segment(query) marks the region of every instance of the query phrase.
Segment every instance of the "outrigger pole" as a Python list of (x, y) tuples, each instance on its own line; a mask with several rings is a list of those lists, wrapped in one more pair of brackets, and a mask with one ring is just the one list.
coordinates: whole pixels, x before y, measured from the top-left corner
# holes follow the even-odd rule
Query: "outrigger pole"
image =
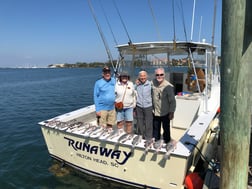
[(114, 71), (116, 71), (113, 64), (113, 58), (110, 50), (104, 35), (102, 31), (98, 21), (94, 12), (94, 10), (91, 3), (91, 0), (88, 0), (89, 7), (91, 11), (93, 17), (95, 21), (99, 32), (101, 37), (107, 53), (109, 60), (112, 66)]

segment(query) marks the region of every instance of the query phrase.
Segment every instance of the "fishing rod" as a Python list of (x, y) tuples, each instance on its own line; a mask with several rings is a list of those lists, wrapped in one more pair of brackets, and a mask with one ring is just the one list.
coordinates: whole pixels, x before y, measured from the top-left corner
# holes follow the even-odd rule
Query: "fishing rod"
[(183, 7), (182, 0), (180, 0), (180, 5), (182, 12), (181, 10), (182, 14), (182, 19), (184, 31), (184, 33), (186, 41), (188, 41), (187, 36), (187, 34), (185, 24), (184, 12)]
[[(182, 11), (182, 17), (184, 32), (186, 40), (188, 51), (188, 57), (190, 58), (192, 65), (193, 73), (195, 74), (196, 80), (196, 84), (199, 91), (200, 92), (201, 92), (198, 79), (196, 71), (195, 64), (192, 51), (191, 48), (191, 46), (189, 42), (188, 42), (186, 30), (185, 23), (183, 7), (182, 1), (180, 0), (180, 7)], [(193, 11), (192, 25), (191, 36), (191, 42), (192, 40), (193, 27), (194, 19), (195, 5), (195, 1), (197, 0), (194, 0)]]
[[(100, 3), (102, 11), (107, 23), (112, 36), (115, 44), (116, 44), (117, 47), (118, 45), (118, 43), (116, 39), (113, 31), (109, 21), (107, 15), (103, 6), (100, 0)], [(114, 70), (115, 74), (117, 74), (119, 68), (119, 64), (121, 60), (122, 61), (124, 58), (121, 52), (119, 51), (120, 58), (119, 62), (118, 60), (116, 64), (114, 67), (115, 67)]]
[(174, 32), (173, 30), (174, 35), (173, 40), (174, 44), (174, 48), (176, 48), (176, 34), (175, 21), (175, 17), (174, 4), (174, 0), (172, 0), (172, 5), (173, 19), (173, 28)]
[(104, 35), (102, 31), (98, 21), (95, 14), (92, 4), (91, 5), (91, 0), (88, 0), (88, 4), (91, 11), (93, 17), (96, 23), (99, 33), (101, 37), (107, 53), (109, 60), (115, 72), (115, 69), (113, 63), (113, 58), (110, 50)]
[[(121, 22), (127, 35), (129, 41), (128, 44), (131, 48), (133, 52), (133, 57), (132, 59), (134, 63), (135, 57), (135, 51), (136, 49), (134, 44), (133, 44), (128, 32), (124, 22), (122, 18), (118, 8), (114, 0), (113, 1), (113, 3), (119, 16)], [(120, 66), (125, 63), (124, 61), (124, 57), (123, 57), (116, 63)], [(118, 70), (121, 68), (117, 68)], [(133, 64), (132, 65), (133, 67)]]
[(156, 27), (158, 38), (160, 41), (161, 39), (161, 37), (158, 26), (154, 13), (151, 3), (151, 0), (148, 0), (148, 2), (151, 12), (154, 22), (154, 23)]
[(101, 8), (104, 16), (108, 25), (110, 31), (112, 35), (114, 41), (117, 46), (118, 46), (118, 43), (116, 39), (111, 26), (107, 16), (105, 12), (104, 8), (101, 2), (100, 0), (100, 2)]
[(119, 16), (121, 22), (123, 26), (129, 40), (128, 44), (131, 45), (132, 43), (132, 41), (130, 37), (126, 27), (124, 23), (118, 8), (114, 0), (113, 1), (113, 3), (116, 9)]

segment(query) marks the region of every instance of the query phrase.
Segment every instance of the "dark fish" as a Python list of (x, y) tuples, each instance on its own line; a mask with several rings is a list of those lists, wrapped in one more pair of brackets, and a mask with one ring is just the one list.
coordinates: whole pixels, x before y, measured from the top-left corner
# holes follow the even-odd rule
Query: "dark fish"
[(142, 139), (142, 135), (138, 135), (134, 137), (132, 141), (132, 146), (131, 151), (133, 157), (134, 154), (134, 150), (135, 146), (139, 144), (140, 143)]
[(83, 122), (73, 122), (75, 123), (70, 123), (69, 126), (69, 128), (73, 129), (81, 127), (83, 124)]
[(112, 139), (119, 136), (124, 133), (124, 130), (122, 129), (118, 129), (116, 130), (109, 135), (106, 139)]
[(126, 133), (122, 135), (118, 140), (119, 143), (124, 143), (128, 140), (131, 140), (133, 138), (133, 134), (130, 134)]
[(166, 148), (166, 152), (164, 156), (164, 160), (165, 158), (167, 160), (170, 156), (171, 152), (173, 152), (176, 148), (176, 141), (175, 140), (171, 140), (168, 144), (167, 142)]
[(132, 146), (136, 146), (137, 145), (141, 142), (142, 138), (142, 135), (138, 135), (135, 137), (134, 138), (132, 141)]
[[(76, 124), (77, 125), (75, 118), (74, 120), (66, 121), (68, 122), (63, 122), (59, 121), (59, 123), (56, 123), (56, 127), (54, 127), (60, 130), (65, 130), (71, 127), (72, 126), (74, 125), (72, 124)], [(83, 123), (81, 122), (80, 122), (81, 124)]]
[(67, 123), (63, 122), (60, 122), (62, 123), (58, 125), (54, 128), (56, 128), (60, 130), (65, 130), (69, 127)]
[(161, 139), (159, 140), (155, 142), (154, 141), (153, 147), (156, 151), (156, 153), (161, 149), (164, 143), (165, 142)]
[(53, 120), (47, 121), (46, 122), (46, 126), (53, 128), (54, 128), (61, 123), (59, 122), (61, 121), (54, 119)]
[(100, 134), (98, 137), (98, 138), (105, 137), (107, 134), (109, 136), (113, 131), (113, 129), (111, 128), (105, 128)]
[(88, 134), (97, 128), (97, 126), (93, 125), (91, 126), (90, 126), (83, 131), (82, 134)]
[(81, 122), (77, 122), (70, 125), (70, 127), (65, 131), (70, 132), (74, 132), (82, 130), (87, 128), (91, 125), (90, 124)]
[(99, 127), (99, 125), (97, 128), (90, 132), (89, 136), (92, 137), (96, 137), (100, 136), (100, 135), (105, 129), (103, 127)]
[(147, 154), (149, 149), (152, 147), (155, 141), (155, 139), (153, 138), (151, 139), (146, 141), (144, 147), (145, 145), (145, 149), (144, 153)]

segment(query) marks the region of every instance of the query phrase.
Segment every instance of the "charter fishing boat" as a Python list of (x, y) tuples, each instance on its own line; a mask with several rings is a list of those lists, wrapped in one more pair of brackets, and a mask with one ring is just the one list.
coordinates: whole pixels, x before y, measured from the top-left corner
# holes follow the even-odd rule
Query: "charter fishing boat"
[(133, 82), (141, 68), (145, 70), (149, 73), (149, 79), (152, 79), (155, 68), (164, 67), (166, 79), (173, 84), (176, 102), (176, 110), (174, 114), (174, 118), (171, 122), (171, 136), (172, 140), (166, 144), (162, 140), (156, 141), (154, 139), (146, 140), (136, 132), (129, 134), (117, 130), (116, 125), (111, 129), (107, 130), (98, 125), (94, 105), (92, 105), (40, 122), (42, 131), (50, 156), (62, 163), (82, 172), (113, 181), (141, 188), (166, 188), (170, 189), (195, 188), (194, 185), (198, 185), (203, 186), (203, 182), (197, 173), (199, 167), (207, 169), (210, 167), (214, 169), (212, 161), (216, 154), (216, 150), (218, 143), (219, 128), (218, 119), (220, 103), (220, 80), (219, 65), (216, 47), (211, 43), (207, 43), (204, 39), (202, 42), (184, 41), (176, 41), (175, 37), (173, 41), (132, 42), (129, 36), (126, 28), (118, 9), (115, 5), (120, 18), (129, 39), (127, 44), (120, 45), (116, 44), (119, 53), (118, 60), (115, 66), (113, 64), (113, 59), (95, 14), (90, 0), (88, 0), (91, 11), (104, 44), (116, 77), (122, 71), (127, 71), (130, 75)]
[(117, 182), (142, 188), (164, 188), (179, 189), (184, 188), (187, 176), (194, 172), (199, 162), (202, 160), (209, 164), (215, 153), (215, 148), (217, 145), (219, 128), (218, 119), (218, 112), (220, 105), (220, 80), (219, 65), (215, 46), (206, 42), (168, 41), (159, 41), (155, 42), (148, 42), (119, 45), (117, 47), (120, 54), (117, 68), (129, 71), (134, 78), (139, 68), (152, 71), (159, 66), (165, 68), (166, 73), (166, 77), (174, 86), (176, 96), (176, 109), (173, 120), (171, 122), (171, 133), (172, 141), (165, 145), (162, 140), (158, 141), (151, 140), (147, 141), (136, 133), (131, 135), (117, 131), (116, 126), (113, 127), (113, 131), (104, 129), (97, 125), (97, 121), (94, 104), (41, 122), (40, 123), (42, 131), (50, 156), (55, 159), (82, 172)]

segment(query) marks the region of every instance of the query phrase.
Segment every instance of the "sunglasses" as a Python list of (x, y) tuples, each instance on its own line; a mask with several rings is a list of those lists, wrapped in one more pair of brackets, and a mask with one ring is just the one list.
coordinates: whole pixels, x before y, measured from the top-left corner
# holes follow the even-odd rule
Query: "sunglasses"
[(105, 71), (102, 73), (107, 74), (111, 74), (111, 72), (109, 71)]
[(156, 74), (156, 76), (164, 76), (164, 74)]

